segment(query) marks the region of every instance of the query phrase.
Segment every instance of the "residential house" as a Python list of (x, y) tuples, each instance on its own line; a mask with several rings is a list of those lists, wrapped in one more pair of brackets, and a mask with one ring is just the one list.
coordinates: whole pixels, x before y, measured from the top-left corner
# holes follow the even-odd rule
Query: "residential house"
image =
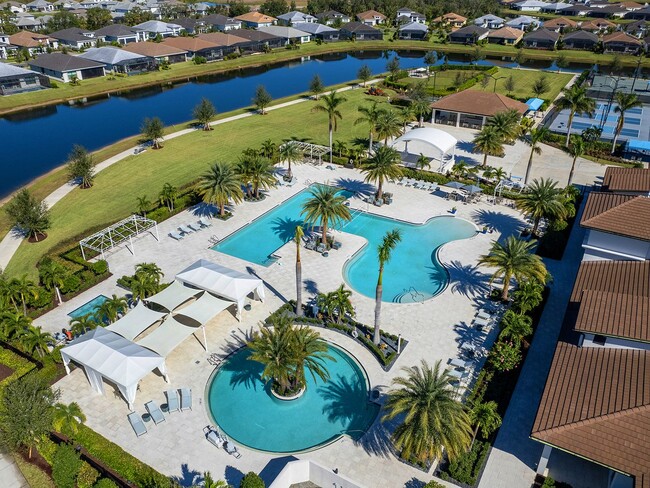
[(183, 30), (189, 35), (194, 35), (203, 32), (207, 32), (213, 29), (205, 25), (204, 18), (198, 18), (180, 17), (174, 19), (174, 23), (180, 25)]
[(524, 35), (524, 31), (522, 30), (507, 26), (500, 29), (490, 32), (487, 37), (489, 43), (492, 43), (504, 45), (514, 45), (518, 43), (522, 39)]
[(601, 8), (594, 8), (587, 14), (591, 17), (600, 18), (623, 18), (630, 14), (626, 9), (618, 5), (614, 4), (610, 4)]
[(78, 2), (73, 1), (69, 0), (58, 0), (54, 2), (53, 3), (57, 10), (73, 11), (72, 10), (80, 9), (79, 8), (80, 6)]
[(198, 34), (198, 38), (208, 41), (222, 48), (224, 57), (233, 52), (237, 52), (241, 49), (245, 48), (251, 43), (248, 39), (234, 35), (230, 33), (220, 32), (211, 32), (209, 33)]
[(33, 31), (41, 31), (46, 29), (47, 19), (52, 17), (47, 15), (36, 17), (30, 14), (20, 14), (14, 23), (19, 29)]
[(95, 33), (87, 29), (75, 28), (69, 28), (50, 33), (49, 36), (57, 40), (60, 46), (63, 46), (77, 50), (83, 49), (96, 46), (97, 42), (101, 37), (96, 37)]
[(604, 36), (602, 40), (604, 52), (607, 53), (637, 54), (642, 49), (643, 43), (637, 38), (624, 32), (619, 31)]
[(25, 6), (28, 11), (35, 12), (52, 12), (55, 10), (55, 6), (51, 3), (44, 0), (34, 0), (26, 4)]
[(574, 21), (563, 17), (559, 17), (547, 21), (542, 24), (542, 28), (556, 32), (561, 33), (577, 28), (578, 24)]
[(95, 36), (104, 38), (105, 41), (110, 43), (115, 42), (119, 43), (121, 45), (140, 42), (146, 40), (146, 33), (127, 26), (122, 24), (111, 24), (95, 31)]
[(560, 35), (559, 33), (545, 29), (540, 29), (526, 34), (523, 39), (523, 46), (527, 48), (542, 49), (549, 49), (551, 50), (556, 48)]
[(243, 26), (251, 28), (256, 29), (260, 27), (268, 27), (276, 24), (277, 20), (276, 18), (263, 14), (259, 12), (249, 12), (242, 15), (235, 17), (235, 20), (239, 20)]
[(428, 25), (418, 22), (409, 22), (409, 23), (402, 25), (398, 28), (398, 35), (399, 39), (422, 40), (427, 40), (428, 36)]
[(73, 56), (61, 53), (52, 53), (50, 54), (42, 54), (38, 58), (28, 61), (29, 66), (32, 70), (47, 76), (61, 80), (68, 83), (74, 79), (81, 80), (105, 76), (104, 64), (77, 56)]
[(650, 170), (642, 168), (627, 168), (615, 166), (607, 166), (605, 172), (602, 185), (602, 191), (618, 193), (619, 194), (635, 196), (646, 196), (650, 197)]
[(186, 61), (187, 51), (182, 49), (167, 45), (163, 43), (148, 42), (135, 42), (127, 44), (123, 47), (123, 50), (129, 52), (149, 57), (159, 64), (166, 62), (171, 64)]
[(426, 16), (420, 13), (407, 8), (400, 8), (396, 14), (396, 22), (398, 25), (411, 23), (414, 22), (419, 23), (426, 24)]
[(349, 22), (341, 27), (340, 31), (342, 39), (354, 39), (358, 41), (375, 40), (383, 40), (383, 33), (379, 30), (369, 25), (359, 22)]
[(541, 11), (541, 9), (547, 5), (547, 2), (542, 1), (538, 0), (525, 0), (512, 4), (511, 8), (515, 10), (530, 12), (537, 12)]
[(432, 110), (432, 122), (459, 127), (481, 129), (488, 119), (497, 113), (514, 109), (522, 116), (528, 109), (528, 105), (500, 94), (487, 91), (464, 90), (444, 97), (431, 104)]
[(636, 2), (632, 1), (627, 1), (623, 2), (620, 2), (619, 5), (624, 8), (628, 11), (636, 11), (642, 9), (646, 4), (645, 2), (641, 3)]
[(383, 14), (374, 10), (369, 10), (360, 13), (356, 16), (359, 22), (369, 26), (374, 26), (385, 23), (387, 17)]
[(240, 20), (227, 17), (223, 15), (217, 14), (210, 14), (202, 18), (203, 23), (210, 28), (207, 30), (217, 31), (221, 31), (223, 32), (242, 28), (242, 23)]
[(22, 3), (10, 0), (0, 3), (0, 10), (7, 10), (14, 14), (22, 13), (26, 11), (26, 6)]
[(492, 14), (488, 14), (475, 19), (473, 22), (476, 26), (489, 29), (499, 29), (503, 27), (505, 23), (505, 19)]
[(541, 8), (541, 12), (544, 13), (567, 15), (564, 10), (572, 6), (572, 4), (563, 2), (550, 2)]
[(309, 34), (314, 39), (319, 39), (325, 42), (330, 42), (339, 41), (341, 38), (339, 30), (324, 24), (316, 23), (302, 23), (295, 26), (295, 28)]
[(79, 55), (79, 57), (99, 62), (103, 64), (106, 71), (111, 71), (115, 73), (121, 73), (129, 75), (136, 74), (156, 69), (157, 65), (154, 59), (144, 55), (135, 53), (111, 46), (104, 46), (106, 47), (92, 48)]
[(336, 23), (344, 24), (350, 22), (351, 18), (347, 15), (333, 10), (329, 10), (329, 11), (318, 13), (315, 16), (319, 22), (330, 26)]
[(581, 30), (577, 30), (564, 35), (563, 40), (564, 48), (567, 49), (593, 50), (597, 45), (599, 41), (598, 35), (592, 32)]
[(617, 26), (608, 20), (604, 19), (597, 19), (595, 20), (588, 20), (581, 22), (580, 27), (581, 30), (590, 32), (598, 34), (614, 28)]
[(290, 12), (280, 15), (277, 18), (279, 25), (290, 26), (294, 26), (301, 23), (317, 23), (318, 19), (310, 14), (298, 11), (290, 11)]
[(467, 21), (467, 18), (453, 12), (450, 12), (438, 17), (433, 19), (433, 23), (444, 25), (449, 25), (453, 29), (457, 29), (465, 25)]
[(650, 6), (646, 6), (638, 10), (626, 13), (625, 18), (630, 19), (646, 21), (650, 21)]
[(643, 20), (636, 20), (638, 21), (631, 22), (623, 25), (621, 30), (636, 37), (641, 38), (646, 36), (648, 32), (648, 24)]
[(490, 32), (489, 30), (475, 25), (469, 25), (453, 31), (449, 34), (449, 39), (451, 43), (474, 44), (486, 38)]
[(159, 36), (163, 38), (178, 36), (181, 32), (182, 28), (179, 24), (165, 22), (157, 20), (150, 20), (133, 26), (133, 30), (141, 32), (145, 39), (154, 39)]
[(6, 63), (0, 63), (0, 95), (4, 96), (9, 95), (42, 89), (50, 87), (50, 83), (48, 78), (38, 74), (33, 71), (28, 70)]
[(0, 33), (0, 59), (7, 59), (10, 54), (17, 50), (17, 47), (10, 44), (9, 38), (10, 36), (1, 32)]
[(540, 22), (537, 18), (529, 16), (519, 16), (510, 20), (506, 21), (506, 26), (518, 29), (524, 31), (531, 29), (535, 29), (539, 26)]
[(224, 51), (223, 47), (217, 44), (200, 38), (184, 37), (168, 37), (163, 40), (162, 43), (168, 46), (186, 51), (188, 59), (192, 59), (198, 56), (203, 58), (208, 62), (216, 61), (222, 59), (224, 56)]
[(21, 31), (9, 36), (9, 44), (16, 47), (18, 49), (26, 49), (29, 53), (31, 57), (36, 54), (45, 52), (48, 48), (53, 49), (58, 49), (58, 41), (55, 39), (48, 36), (28, 31)]
[(591, 11), (593, 10), (592, 7), (586, 5), (575, 3), (566, 8), (562, 9), (561, 14), (565, 16), (577, 16), (584, 17), (588, 16)]
[(250, 42), (244, 46), (239, 46), (239, 49), (244, 52), (262, 52), (268, 49), (278, 48), (283, 46), (283, 39), (271, 34), (257, 30), (245, 29), (229, 31), (230, 34), (247, 39)]
[(310, 34), (306, 32), (293, 27), (285, 26), (271, 26), (267, 27), (260, 27), (258, 30), (275, 36), (283, 39), (285, 45), (292, 44), (301, 44), (310, 42), (311, 38)]

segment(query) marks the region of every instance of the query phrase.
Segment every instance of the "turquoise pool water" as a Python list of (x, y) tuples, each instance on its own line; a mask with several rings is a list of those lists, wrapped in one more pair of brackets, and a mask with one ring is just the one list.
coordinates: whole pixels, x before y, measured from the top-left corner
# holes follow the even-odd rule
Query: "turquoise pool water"
[(208, 408), (215, 422), (224, 433), (237, 442), (254, 449), (270, 452), (289, 453), (307, 450), (326, 444), (346, 433), (356, 439), (361, 437), (373, 423), (379, 411), (379, 406), (368, 401), (368, 382), (365, 373), (354, 359), (340, 348), (330, 345), (328, 352), (335, 360), (326, 360), (325, 366), (331, 376), (328, 382), (316, 381), (307, 373), (307, 389), (301, 398), (290, 401), (283, 401), (276, 398), (270, 393), (270, 385), (263, 383), (260, 377), (263, 368), (259, 363), (249, 360), (249, 349), (243, 348), (224, 362), (210, 382), (207, 392)]
[[(376, 249), (387, 231), (399, 228), (403, 238), (394, 251), (391, 260), (385, 267), (383, 290), (383, 301), (404, 303), (424, 301), (443, 291), (448, 281), (447, 273), (436, 257), (438, 249), (447, 242), (472, 237), (476, 232), (475, 226), (467, 221), (449, 216), (435, 218), (422, 225), (416, 225), (359, 211), (353, 211), (353, 219), (339, 227), (341, 231), (361, 236), (368, 240), (368, 245), (359, 251), (345, 266), (344, 277), (351, 288), (374, 299), (378, 272)], [(213, 249), (257, 264), (268, 266), (274, 262), (273, 253), (293, 238), (296, 226), (305, 224), (300, 215), (303, 203), (309, 198), (308, 190), (304, 190), (214, 246)], [(352, 192), (342, 191), (347, 196), (352, 196)]]
[(94, 314), (97, 310), (107, 299), (109, 298), (103, 295), (99, 295), (91, 300), (80, 307), (69, 313), (68, 316), (73, 319), (84, 316), (90, 314)]

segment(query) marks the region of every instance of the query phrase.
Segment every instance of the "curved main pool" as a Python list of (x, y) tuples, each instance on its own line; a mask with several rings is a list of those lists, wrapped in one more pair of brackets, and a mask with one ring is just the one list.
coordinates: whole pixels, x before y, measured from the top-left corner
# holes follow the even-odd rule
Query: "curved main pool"
[(304, 394), (296, 400), (284, 401), (275, 398), (270, 391), (270, 384), (265, 384), (260, 377), (263, 368), (259, 363), (249, 360), (250, 349), (244, 348), (235, 353), (225, 361), (210, 380), (207, 390), (207, 405), (212, 418), (222, 431), (236, 442), (257, 450), (280, 453), (290, 453), (308, 450), (327, 444), (346, 434), (356, 439), (362, 436), (373, 423), (379, 411), (379, 405), (368, 402), (369, 389), (367, 376), (355, 359), (338, 347), (328, 344), (328, 353), (335, 359), (324, 362), (331, 378), (325, 384), (321, 380), (315, 381), (307, 372), (307, 388)]

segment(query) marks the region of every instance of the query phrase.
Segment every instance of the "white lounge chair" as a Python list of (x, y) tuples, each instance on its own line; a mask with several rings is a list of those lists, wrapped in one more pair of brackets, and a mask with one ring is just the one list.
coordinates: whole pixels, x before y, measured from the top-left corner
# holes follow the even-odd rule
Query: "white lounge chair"
[(204, 227), (208, 227), (212, 226), (212, 223), (206, 219), (202, 217), (198, 220), (198, 222), (199, 224)]
[(178, 391), (175, 389), (173, 390), (169, 390), (165, 392), (167, 398), (168, 412), (176, 411), (180, 411)]
[(185, 225), (182, 225), (177, 228), (181, 231), (181, 232), (185, 234), (189, 234), (193, 232), (192, 229), (191, 229)]
[(156, 425), (166, 420), (160, 408), (155, 401), (149, 401), (144, 405), (147, 411), (153, 420)]
[(232, 442), (228, 441), (227, 440), (224, 444), (224, 448), (228, 453), (232, 455), (237, 459), (241, 458), (241, 454), (237, 449), (237, 448)]
[(216, 447), (223, 448), (225, 443), (227, 440), (214, 426), (208, 425), (203, 429), (206, 439), (207, 440)]
[(137, 437), (138, 437), (147, 433), (146, 427), (140, 415), (136, 412), (131, 412), (127, 417)]
[(181, 411), (189, 409), (190, 411), (192, 408), (192, 394), (191, 389), (187, 388), (180, 388), (180, 400), (181, 398), (180, 407)]
[(429, 191), (432, 192), (436, 191), (439, 187), (439, 184), (435, 183), (432, 183), (430, 186)]
[(184, 236), (181, 234), (177, 232), (171, 232), (170, 231), (169, 236), (175, 240), (182, 240)]
[(202, 228), (199, 223), (190, 223), (186, 225), (192, 230), (196, 232), (197, 232), (203, 229)]

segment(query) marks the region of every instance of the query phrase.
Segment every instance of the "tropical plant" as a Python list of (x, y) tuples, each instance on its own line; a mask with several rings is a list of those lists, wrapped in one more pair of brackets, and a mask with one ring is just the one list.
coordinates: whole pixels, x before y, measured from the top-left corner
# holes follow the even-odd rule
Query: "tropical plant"
[(239, 488), (265, 488), (265, 484), (261, 477), (254, 472), (251, 471), (244, 476), (241, 481)]
[(96, 314), (97, 317), (105, 318), (110, 324), (118, 320), (120, 314), (124, 313), (128, 306), (126, 297), (119, 297), (113, 293), (112, 297), (104, 301), (98, 308)]
[(150, 278), (158, 285), (164, 274), (161, 268), (155, 263), (150, 263), (144, 262), (136, 264), (135, 269), (135, 274), (144, 275)]
[(417, 169), (422, 170), (426, 170), (424, 169), (430, 168), (432, 159), (426, 156), (422, 153), (420, 153), (418, 159), (417, 159), (415, 164)]
[(510, 339), (515, 345), (519, 346), (524, 339), (533, 334), (532, 323), (532, 319), (527, 315), (515, 313), (513, 310), (508, 310), (503, 316), (500, 324), (501, 328), (500, 339)]
[(144, 196), (136, 197), (137, 201), (138, 208), (139, 214), (140, 212), (143, 217), (147, 217), (146, 216), (147, 211), (151, 208), (152, 203), (145, 194)]
[(261, 144), (260, 153), (263, 156), (274, 162), (277, 162), (278, 151), (278, 147), (274, 142), (268, 139)]
[(37, 354), (41, 359), (49, 353), (48, 347), (53, 341), (52, 335), (48, 332), (43, 332), (41, 327), (29, 326), (19, 338), (20, 345), (31, 355)]
[(427, 66), (427, 82), (428, 84), (431, 74), (431, 68), (437, 63), (438, 59), (438, 53), (435, 51), (428, 51), (425, 55), (423, 59), (424, 62)]
[(465, 160), (461, 159), (459, 162), (455, 163), (451, 170), (451, 175), (458, 178), (462, 178), (469, 177), (469, 175), (474, 174), (478, 172), (478, 167), (469, 165)]
[(533, 253), (536, 244), (535, 241), (526, 241), (518, 239), (513, 236), (509, 236), (502, 245), (499, 241), (493, 241), (489, 254), (481, 256), (479, 260), (479, 264), (485, 265), (496, 268), (489, 283), (491, 284), (497, 279), (503, 277), (503, 289), (501, 297), (503, 301), (507, 301), (510, 283), (512, 277), (519, 283), (528, 279), (535, 279), (541, 282), (545, 282), (547, 277), (547, 271), (543, 262), (539, 256)]
[(151, 118), (145, 118), (142, 125), (141, 131), (143, 136), (145, 140), (151, 141), (152, 145), (154, 149), (159, 149), (161, 146), (159, 140), (163, 138), (164, 132), (164, 127), (163, 123), (160, 118), (156, 117)]
[(378, 101), (372, 101), (369, 106), (362, 106), (358, 107), (358, 112), (362, 115), (354, 121), (354, 125), (365, 123), (369, 124), (369, 145), (368, 149), (369, 153), (372, 151), (373, 137), (375, 134), (379, 118), (383, 110), (379, 106)]
[(53, 418), (53, 426), (55, 430), (69, 436), (77, 434), (80, 424), (83, 424), (87, 420), (79, 405), (75, 402), (73, 402), (69, 404), (58, 403), (54, 405)]
[(333, 141), (333, 132), (337, 130), (337, 121), (343, 117), (339, 108), (341, 104), (345, 102), (346, 98), (338, 94), (336, 90), (335, 90), (322, 97), (322, 104), (315, 106), (312, 110), (316, 112), (322, 112), (327, 114), (329, 127), (330, 164), (332, 163)]
[(482, 166), (487, 167), (487, 160), (488, 156), (501, 156), (505, 153), (503, 147), (504, 141), (502, 136), (496, 128), (485, 125), (482, 129), (475, 137), (473, 141), (473, 148), (472, 152), (477, 153), (482, 153), (484, 156)]
[(615, 130), (611, 153), (614, 154), (618, 138), (623, 128), (625, 121), (625, 113), (629, 110), (643, 105), (642, 102), (635, 93), (628, 93), (623, 91), (619, 91), (615, 93), (616, 104), (615, 113), (619, 114)]
[(70, 180), (78, 181), (81, 188), (90, 188), (93, 184), (95, 175), (94, 162), (91, 154), (82, 146), (74, 144), (72, 151), (68, 156), (68, 160), (67, 167)]
[(569, 174), (567, 186), (571, 186), (573, 179), (575, 171), (576, 163), (578, 158), (583, 156), (586, 152), (588, 147), (588, 143), (582, 136), (572, 135), (570, 140), (571, 142), (568, 148), (569, 153), (572, 157), (572, 163), (571, 168)]
[(214, 106), (210, 100), (206, 98), (202, 98), (198, 105), (194, 108), (193, 112), (193, 116), (197, 121), (203, 128), (203, 130), (207, 131), (211, 130), (210, 122), (213, 120), (217, 112)]
[(537, 78), (533, 84), (532, 89), (533, 94), (539, 98), (550, 89), (550, 84), (545, 74), (540, 74), (539, 78)]
[(587, 96), (586, 88), (582, 87), (577, 84), (573, 84), (570, 88), (565, 88), (563, 91), (563, 96), (554, 103), (559, 110), (569, 110), (569, 114), (567, 128), (567, 133), (565, 145), (568, 146), (570, 139), (573, 120), (576, 113), (589, 114), (587, 115), (592, 116), (595, 109), (595, 100)]
[(525, 143), (529, 145), (531, 149), (524, 179), (524, 184), (528, 184), (530, 173), (532, 168), (533, 158), (535, 154), (539, 155), (542, 151), (540, 145), (547, 137), (549, 133), (549, 128), (542, 126), (530, 130), (527, 138), (523, 139)]
[(298, 225), (295, 230), (294, 239), (296, 246), (296, 263), (295, 267), (296, 277), (296, 305), (295, 312), (298, 317), (303, 316), (302, 303), (302, 266), (300, 253), (304, 232), (302, 227)]
[(133, 300), (137, 301), (145, 299), (155, 294), (159, 291), (159, 284), (152, 276), (141, 273), (140, 274), (136, 273), (130, 283), (129, 286)]
[(38, 298), (39, 294), (39, 287), (34, 282), (27, 278), (27, 274), (22, 276), (23, 277), (11, 279), (8, 284), (10, 296), (9, 297), (15, 307), (16, 305), (16, 299), (19, 299), (23, 309), (23, 314), (27, 316), (27, 301), (29, 297)]
[(383, 140), (386, 146), (389, 138), (399, 136), (402, 131), (402, 124), (399, 116), (394, 110), (390, 109), (386, 110), (382, 110), (379, 115), (375, 129), (378, 138)]
[(563, 219), (567, 217), (567, 210), (565, 206), (561, 189), (557, 187), (557, 182), (550, 179), (534, 180), (528, 187), (525, 193), (521, 194), (516, 201), (517, 206), (524, 214), (533, 219), (534, 223), (532, 231), (534, 236), (537, 232), (541, 218), (550, 219)]
[(255, 198), (260, 198), (259, 194), (260, 188), (267, 190), (274, 186), (277, 183), (274, 175), (273, 165), (270, 160), (262, 156), (256, 151), (244, 151), (240, 157), (237, 166), (237, 172), (241, 183), (243, 183), (248, 193), (249, 182), (252, 189), (252, 193)]
[(422, 127), (424, 116), (431, 112), (431, 101), (427, 93), (426, 82), (418, 82), (411, 90), (409, 94), (410, 102), (409, 106), (411, 107), (414, 113), (418, 118), (418, 126)]
[(298, 384), (302, 385), (306, 385), (305, 370), (309, 372), (315, 382), (319, 378), (325, 383), (329, 378), (329, 373), (322, 362), (325, 359), (335, 360), (328, 352), (328, 344), (320, 338), (320, 334), (314, 330), (307, 327), (293, 327), (293, 339), (295, 351), (295, 368)]
[(0, 317), (1, 336), (6, 340), (13, 341), (18, 340), (27, 330), (31, 325), (31, 319), (19, 312), (4, 311)]
[(396, 449), (401, 450), (401, 457), (408, 460), (413, 458), (423, 463), (443, 456), (443, 449), (452, 460), (466, 451), (470, 445), (472, 432), (470, 420), (462, 404), (455, 399), (456, 394), (451, 387), (452, 378), (447, 371), (442, 369), (441, 362), (437, 361), (432, 369), (423, 359), (421, 365), (402, 369), (406, 375), (393, 379), (393, 385), (400, 386), (389, 391), (385, 406), (386, 412), (382, 420), (391, 420), (399, 416), (404, 418), (391, 435)]
[(397, 228), (386, 233), (377, 248), (377, 252), (379, 267), (378, 278), (376, 288), (375, 315), (374, 320), (374, 326), (373, 341), (376, 346), (380, 344), (381, 307), (383, 290), (383, 275), (385, 265), (390, 261), (392, 253), (401, 239), (401, 233)]
[(39, 200), (26, 189), (21, 189), (6, 206), (6, 212), (10, 219), (12, 227), (18, 227), (26, 236), (38, 241), (40, 236), (46, 236), (45, 232), (51, 227), (50, 214), (47, 205), (44, 201)]
[(475, 426), (473, 433), (472, 444), (480, 429), (482, 438), (486, 439), (497, 429), (501, 426), (502, 420), (498, 412), (498, 404), (494, 401), (476, 403), (469, 412), (470, 421)]
[(324, 92), (325, 87), (319, 75), (315, 74), (313, 78), (312, 78), (310, 82), (309, 89), (310, 93), (312, 93), (315, 99), (318, 100), (320, 95)]
[(217, 205), (221, 216), (225, 216), (225, 207), (231, 199), (236, 203), (242, 202), (243, 198), (240, 179), (235, 169), (234, 165), (223, 162), (217, 162), (212, 165), (208, 171), (201, 176), (199, 184), (199, 192), (205, 202), (211, 204)]
[(505, 143), (511, 143), (520, 136), (520, 127), (519, 122), (521, 118), (520, 113), (513, 109), (502, 111), (497, 113), (487, 119), (486, 126), (494, 127), (496, 131)]
[(357, 76), (359, 80), (363, 82), (363, 86), (365, 87), (367, 83), (372, 77), (372, 72), (369, 66), (364, 64), (359, 69), (357, 73)]
[(319, 294), (317, 297), (317, 303), (320, 309), (324, 311), (330, 320), (333, 320), (336, 315), (336, 321), (339, 325), (345, 315), (355, 316), (355, 311), (350, 299), (351, 295), (351, 291), (346, 289), (342, 283), (335, 291), (324, 294)]
[(505, 81), (504, 83), (504, 87), (509, 95), (511, 95), (514, 91), (516, 88), (516, 83), (514, 78), (511, 74)]
[(516, 367), (521, 362), (522, 356), (520, 347), (512, 342), (498, 341), (492, 348), (489, 354), (488, 359), (489, 362), (495, 370), (501, 372), (510, 371)]
[(407, 105), (401, 108), (398, 113), (402, 126), (402, 132), (406, 132), (408, 124), (413, 121), (416, 115), (412, 104)]
[(518, 310), (519, 312), (523, 314), (533, 310), (535, 308), (543, 301), (543, 295), (544, 285), (536, 280), (528, 280), (520, 283), (514, 293), (514, 305)]
[(85, 314), (85, 315), (73, 318), (70, 322), (70, 329), (71, 333), (75, 336), (81, 335), (88, 331), (97, 328), (99, 325), (98, 319), (96, 318), (94, 314)]
[(377, 184), (376, 198), (381, 199), (383, 194), (383, 185), (385, 181), (400, 178), (403, 173), (400, 165), (401, 161), (401, 157), (399, 153), (391, 147), (383, 145), (379, 147), (372, 156), (361, 164), (361, 170), (365, 175), (365, 182), (373, 182)]
[(303, 160), (303, 155), (298, 145), (290, 141), (286, 141), (280, 148), (279, 153), (279, 158), (281, 162), (286, 161), (288, 165), (287, 176), (288, 180), (292, 178), (292, 171), (291, 167), (292, 163), (296, 164)]
[(341, 140), (338, 140), (334, 142), (334, 151), (338, 153), (339, 158), (342, 157), (343, 153), (347, 151), (347, 146), (345, 142)]
[(266, 109), (270, 104), (273, 100), (270, 94), (263, 85), (257, 85), (256, 92), (252, 100), (253, 103), (257, 108), (262, 116), (266, 114)]
[(203, 488), (231, 488), (225, 481), (221, 480), (214, 480), (214, 479), (209, 471), (204, 473), (202, 487)]
[(526, 56), (523, 49), (519, 48), (515, 57), (514, 56), (514, 61), (517, 65), (519, 69), (523, 63), (524, 64), (527, 60)]
[(40, 281), (46, 290), (53, 292), (58, 304), (62, 303), (62, 297), (61, 299), (60, 289), (64, 284), (65, 280), (69, 274), (68, 270), (64, 266), (50, 259), (44, 261), (38, 268)]
[(162, 189), (159, 194), (159, 199), (161, 204), (166, 205), (170, 212), (173, 211), (174, 207), (175, 200), (178, 195), (178, 189), (174, 186), (169, 183), (165, 183)]
[(338, 193), (337, 189), (333, 187), (325, 185), (316, 185), (309, 190), (310, 198), (303, 204), (303, 208), (300, 214), (305, 216), (305, 220), (312, 225), (320, 225), (322, 232), (322, 243), (327, 245), (327, 233), (329, 226), (338, 224), (351, 219), (350, 209), (345, 205), (347, 198), (343, 195)]
[(401, 68), (400, 69), (400, 64), (398, 56), (394, 56), (387, 62), (386, 66), (386, 70), (389, 72), (392, 79), (395, 80), (396, 75), (398, 74)]

